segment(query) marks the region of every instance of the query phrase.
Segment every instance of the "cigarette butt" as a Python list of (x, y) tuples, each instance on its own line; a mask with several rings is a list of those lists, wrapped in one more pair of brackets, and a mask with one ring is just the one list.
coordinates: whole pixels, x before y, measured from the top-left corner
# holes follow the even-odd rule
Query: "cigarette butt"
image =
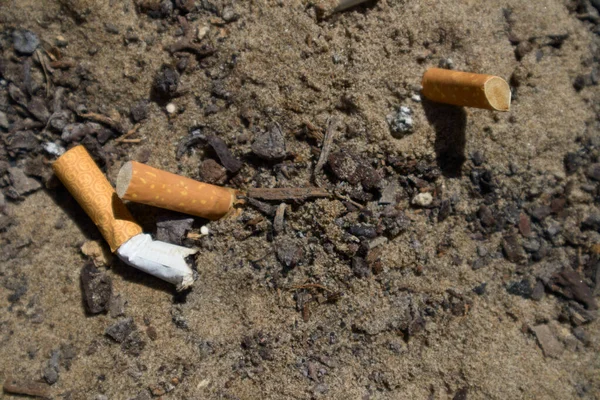
[(63, 154), (52, 166), (54, 172), (99, 229), (102, 235), (110, 246), (113, 253), (124, 243), (142, 232), (142, 228), (137, 224), (104, 175), (84, 147), (80, 145), (71, 149)]
[(232, 210), (236, 194), (235, 190), (221, 187), (197, 181), (135, 162), (128, 162), (121, 168), (117, 180), (117, 194), (123, 199), (184, 213), (212, 220), (216, 220), (222, 218)]
[(496, 76), (471, 73), (435, 68), (431, 68), (425, 72), (422, 83), (423, 89), (423, 95), (432, 101), (460, 106), (479, 108), (498, 111), (509, 111), (511, 100), (511, 92), (508, 83), (503, 79)]

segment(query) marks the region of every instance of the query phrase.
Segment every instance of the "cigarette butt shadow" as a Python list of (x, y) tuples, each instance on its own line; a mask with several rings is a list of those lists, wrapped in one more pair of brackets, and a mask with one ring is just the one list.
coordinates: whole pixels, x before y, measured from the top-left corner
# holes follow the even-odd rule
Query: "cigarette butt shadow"
[(101, 233), (91, 219), (72, 196), (64, 186), (61, 184), (55, 189), (46, 189), (45, 191), (49, 198), (63, 211), (67, 218), (73, 221), (86, 240), (103, 240)]
[(424, 98), (422, 104), (427, 118), (429, 122), (433, 127), (436, 133), (435, 145), (436, 161), (444, 176), (451, 178), (459, 178), (462, 174), (462, 167), (466, 159), (465, 153), (466, 135), (467, 115), (464, 108), (455, 106), (432, 102)]

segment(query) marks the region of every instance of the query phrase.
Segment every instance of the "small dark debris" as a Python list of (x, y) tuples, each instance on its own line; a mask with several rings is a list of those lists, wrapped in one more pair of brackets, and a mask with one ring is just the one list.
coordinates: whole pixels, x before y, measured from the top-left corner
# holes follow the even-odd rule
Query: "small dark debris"
[(209, 135), (206, 139), (207, 144), (214, 150), (222, 165), (230, 172), (235, 174), (242, 168), (243, 164), (241, 161), (234, 157), (224, 141), (220, 138), (214, 135)]
[(597, 163), (590, 165), (586, 171), (586, 176), (591, 179), (596, 181), (600, 181), (600, 163)]
[(575, 271), (571, 269), (563, 269), (562, 271), (553, 275), (549, 283), (549, 289), (560, 294), (568, 299), (572, 299), (584, 305), (589, 310), (597, 310), (597, 305), (590, 287), (584, 282), (582, 277)]
[(467, 400), (468, 398), (468, 388), (464, 387), (466, 388), (459, 389), (455, 394), (453, 398), (453, 400)]
[(131, 118), (134, 123), (138, 123), (148, 118), (149, 109), (148, 100), (140, 100), (131, 106), (130, 111)]
[(340, 151), (331, 154), (328, 158), (328, 163), (329, 167), (338, 180), (346, 181), (353, 185), (361, 183), (364, 189), (369, 190), (376, 189), (381, 186), (381, 177), (377, 171), (373, 168), (364, 160), (346, 151)]
[(473, 292), (478, 295), (481, 296), (487, 293), (487, 283), (485, 282), (473, 288)]
[(478, 218), (480, 219), (481, 223), (484, 227), (491, 227), (495, 225), (496, 221), (491, 210), (485, 205), (481, 205), (477, 213)]
[(364, 258), (360, 257), (353, 257), (352, 260), (352, 270), (355, 276), (362, 279), (363, 278), (368, 278), (371, 274), (371, 270), (368, 264)]
[(136, 327), (132, 318), (127, 318), (121, 320), (110, 326), (105, 330), (105, 334), (118, 343), (123, 343), (126, 338), (136, 329)]
[(506, 287), (507, 292), (513, 295), (520, 296), (526, 299), (530, 299), (533, 292), (533, 289), (529, 280), (529, 279), (525, 278), (520, 281), (513, 282), (508, 284), (507, 289)]
[(581, 223), (581, 229), (584, 230), (594, 230), (600, 232), (600, 214), (593, 214), (589, 216)]
[(48, 384), (52, 385), (58, 381), (59, 377), (59, 364), (61, 356), (61, 352), (59, 348), (52, 351), (51, 356), (42, 372), (44, 378)]
[(290, 270), (303, 263), (305, 255), (304, 250), (299, 244), (294, 241), (290, 239), (282, 239), (276, 243), (276, 254), (277, 258), (286, 270)]
[(81, 273), (81, 282), (85, 303), (89, 312), (93, 314), (97, 314), (107, 310), (112, 293), (112, 281), (109, 276), (104, 273), (102, 273), (90, 262), (83, 267)]
[(513, 234), (504, 238), (502, 245), (505, 257), (511, 262), (519, 264), (526, 260), (526, 255), (522, 247), (519, 242), (517, 235)]
[(203, 161), (200, 166), (199, 177), (201, 181), (213, 184), (220, 185), (224, 184), (227, 179), (227, 170), (224, 168), (213, 159), (208, 159)]
[(163, 66), (155, 78), (153, 88), (155, 95), (159, 98), (164, 100), (169, 99), (175, 96), (177, 92), (180, 77), (178, 72), (174, 69), (168, 66)]
[(162, 241), (178, 245), (182, 245), (187, 232), (191, 230), (194, 220), (193, 218), (184, 215), (168, 214), (165, 214), (158, 216), (156, 225), (157, 227), (156, 239)]
[(145, 347), (147, 343), (144, 341), (140, 332), (135, 330), (125, 338), (121, 345), (121, 348), (124, 353), (134, 356), (139, 356)]
[(40, 42), (36, 34), (31, 31), (23, 29), (16, 29), (13, 33), (13, 46), (17, 52), (26, 55), (30, 55), (34, 53), (38, 46), (39, 46)]
[(284, 135), (280, 127), (276, 124), (273, 124), (267, 132), (259, 134), (252, 144), (251, 149), (254, 154), (263, 159), (269, 161), (274, 161), (282, 159), (286, 156), (286, 147)]

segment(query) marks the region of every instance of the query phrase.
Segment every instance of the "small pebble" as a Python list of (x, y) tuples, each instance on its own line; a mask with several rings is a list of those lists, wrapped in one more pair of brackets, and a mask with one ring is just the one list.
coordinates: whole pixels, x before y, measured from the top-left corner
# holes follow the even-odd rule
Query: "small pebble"
[(412, 111), (409, 107), (401, 106), (394, 113), (387, 115), (387, 121), (390, 127), (392, 135), (396, 138), (401, 138), (408, 134), (412, 132), (414, 128), (414, 122), (412, 116)]
[(64, 147), (63, 147), (52, 142), (46, 142), (42, 144), (43, 149), (48, 153), (55, 156), (59, 156), (63, 154), (65, 151)]
[(412, 203), (414, 205), (416, 205), (422, 207), (427, 207), (431, 205), (433, 201), (433, 197), (430, 193), (426, 192), (427, 193), (420, 193), (413, 198)]
[(168, 114), (174, 114), (177, 110), (177, 106), (175, 104), (171, 103), (170, 103), (166, 105), (166, 110)]
[(61, 35), (60, 35), (56, 37), (55, 42), (56, 46), (59, 47), (65, 47), (68, 45), (68, 41)]
[(203, 26), (198, 28), (197, 39), (200, 41), (207, 35), (210, 30), (210, 27), (208, 26)]
[(39, 46), (40, 42), (36, 34), (28, 30), (22, 29), (18, 29), (13, 32), (13, 43), (15, 50), (19, 53), (26, 55), (30, 55), (34, 53), (38, 46)]
[(206, 226), (202, 226), (200, 229), (201, 236), (202, 235), (208, 235), (209, 233), (210, 232), (208, 227)]

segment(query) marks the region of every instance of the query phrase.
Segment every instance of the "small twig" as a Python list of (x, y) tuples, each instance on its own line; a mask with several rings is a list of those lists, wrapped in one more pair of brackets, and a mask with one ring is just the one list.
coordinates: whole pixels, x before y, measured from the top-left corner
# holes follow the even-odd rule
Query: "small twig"
[(326, 163), (332, 148), (335, 135), (335, 130), (337, 122), (334, 118), (330, 118), (328, 122), (328, 127), (324, 137), (321, 152), (317, 163), (314, 169), (313, 174), (314, 180), (318, 187), (319, 185), (318, 176), (321, 171)]
[(50, 81), (46, 65), (44, 60), (39, 49), (36, 49), (36, 54), (41, 65), (43, 70), (46, 82), (46, 96), (48, 96), (50, 91)]
[(108, 117), (101, 114), (95, 113), (89, 112), (91, 113), (81, 113), (77, 115), (82, 118), (91, 120), (105, 125), (111, 128), (119, 133), (123, 134), (127, 133), (124, 130), (123, 126), (119, 123)]
[(4, 391), (8, 393), (38, 397), (46, 399), (50, 397), (50, 389), (48, 385), (38, 382), (32, 380), (28, 380), (18, 379), (14, 377), (10, 376), (6, 378), (3, 387)]
[[(115, 140), (116, 143), (131, 143), (126, 141), (128, 140), (128, 136), (129, 137), (136, 133), (140, 126), (140, 124), (136, 124), (135, 126), (126, 133), (120, 137), (116, 139)], [(132, 139), (135, 140), (142, 140), (140, 139)]]
[(348, 202), (360, 209), (366, 208), (365, 207), (365, 206), (355, 201), (354, 201), (347, 196), (344, 196), (336, 192), (335, 195), (339, 200), (347, 201)]

